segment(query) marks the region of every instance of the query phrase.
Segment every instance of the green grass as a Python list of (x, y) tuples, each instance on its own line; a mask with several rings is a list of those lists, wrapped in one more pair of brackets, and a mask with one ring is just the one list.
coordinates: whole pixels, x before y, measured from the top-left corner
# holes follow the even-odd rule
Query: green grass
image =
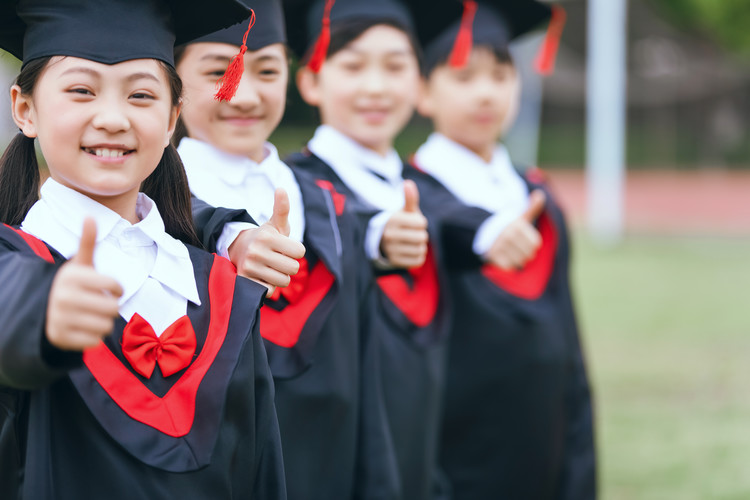
[(573, 281), (596, 399), (601, 498), (608, 500), (690, 499), (750, 499), (750, 240), (716, 240), (631, 238), (615, 249), (600, 249), (579, 233), (574, 243)]

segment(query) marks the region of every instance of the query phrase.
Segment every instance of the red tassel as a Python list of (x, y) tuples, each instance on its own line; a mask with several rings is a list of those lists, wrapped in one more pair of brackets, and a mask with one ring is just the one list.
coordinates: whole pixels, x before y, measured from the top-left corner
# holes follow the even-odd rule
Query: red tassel
[(326, 59), (330, 41), (330, 13), (335, 0), (326, 0), (322, 22), (322, 26), (320, 34), (317, 39), (313, 49), (312, 54), (308, 62), (307, 67), (314, 73), (318, 73)]
[(230, 101), (234, 96), (239, 86), (240, 81), (244, 72), (244, 55), (248, 49), (246, 44), (248, 35), (255, 23), (255, 12), (251, 8), (251, 15), (248, 27), (243, 37), (242, 44), (240, 48), (240, 52), (231, 59), (227, 69), (222, 77), (216, 84), (218, 89), (213, 99), (221, 101)]
[(552, 15), (548, 27), (546, 36), (535, 61), (535, 68), (538, 73), (544, 76), (550, 75), (554, 72), (554, 68), (561, 37), (566, 21), (566, 11), (561, 7), (556, 5), (552, 7)]
[(473, 25), (474, 19), (477, 9), (477, 2), (474, 0), (465, 0), (463, 3), (464, 8), (460, 28), (455, 40), (449, 60), (450, 66), (454, 68), (462, 68), (468, 63), (473, 44)]

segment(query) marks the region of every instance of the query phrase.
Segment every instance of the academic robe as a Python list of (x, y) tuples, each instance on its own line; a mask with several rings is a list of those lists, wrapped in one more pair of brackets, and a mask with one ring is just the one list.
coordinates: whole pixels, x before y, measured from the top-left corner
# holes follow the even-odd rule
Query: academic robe
[[(569, 286), (569, 238), (563, 215), (537, 169), (532, 169), (523, 177), (530, 191), (541, 188), (547, 196), (546, 208), (536, 224), (542, 238), (542, 247), (522, 271), (510, 272), (482, 262), (471, 247), (479, 226), (491, 215), (483, 209), (465, 205), (444, 188), (441, 196), (435, 195), (426, 210), (436, 213), (443, 225), (443, 246), (448, 267), (454, 309), (448, 361), (440, 462), (452, 485), (455, 500), (482, 500), (498, 498), (588, 500), (596, 497), (595, 457), (591, 398)], [(421, 190), (424, 179), (436, 194), (442, 185), (434, 178), (424, 175), (414, 178)]]
[[(292, 277), (290, 285), (277, 291), (261, 310), (261, 333), (264, 339), (276, 388), (276, 405), (281, 432), (289, 498), (302, 500), (355, 499), (398, 499), (399, 495), (393, 448), (386, 418), (382, 411), (382, 389), (379, 377), (378, 346), (371, 335), (372, 309), (372, 274), (360, 244), (362, 236), (352, 214), (345, 209), (348, 199), (302, 172), (293, 170), (302, 195), (305, 221), (304, 243), (306, 251), (299, 273)], [(208, 207), (196, 203), (195, 217), (207, 222), (199, 229), (202, 235), (219, 234), (223, 225), (221, 213), (208, 218)], [(224, 222), (243, 220), (235, 213), (224, 211)]]
[[(425, 265), (415, 270), (378, 272), (375, 289), (377, 308), (370, 324), (378, 336), (385, 409), (395, 450), (402, 498), (412, 500), (440, 498), (444, 495), (442, 476), (437, 467), (437, 445), (444, 372), (446, 338), (449, 321), (445, 289), (441, 286), (440, 263), (440, 250), (434, 242), (439, 241), (438, 224), (430, 219), (430, 249)], [(345, 196), (353, 211), (358, 214), (363, 232), (370, 217), (376, 213), (373, 207), (366, 205), (335, 173), (330, 166), (308, 151), (290, 156), (285, 162), (327, 184), (340, 195)], [(421, 193), (420, 199), (424, 200), (431, 193)]]
[(280, 437), (273, 399), (273, 384), (259, 329), (259, 308), (265, 288), (237, 276), (230, 262), (188, 246), (201, 304), (188, 303), (186, 320), (174, 322), (175, 331), (196, 335), (196, 352), (187, 368), (165, 377), (157, 365), (149, 379), (135, 370), (123, 353), (122, 341), (125, 330), (148, 330), (150, 325), (117, 318), (113, 333), (99, 346), (81, 353), (61, 351), (46, 340), (45, 323), (48, 298), (53, 279), (64, 259), (53, 249), (32, 236), (5, 225), (0, 225), (0, 281), (4, 284), (0, 314), (0, 448), (0, 498), (53, 499), (105, 498), (110, 499), (157, 499), (286, 498)]

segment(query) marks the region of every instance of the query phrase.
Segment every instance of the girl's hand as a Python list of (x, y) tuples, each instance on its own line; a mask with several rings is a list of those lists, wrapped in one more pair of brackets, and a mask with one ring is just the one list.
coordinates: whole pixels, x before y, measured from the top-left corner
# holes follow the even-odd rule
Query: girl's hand
[(496, 239), (486, 256), (489, 262), (505, 270), (521, 269), (534, 257), (541, 246), (542, 242), (541, 236), (534, 225), (536, 220), (544, 211), (546, 200), (544, 192), (540, 190), (534, 190), (529, 197), (529, 207), (523, 215), (506, 227)]
[(96, 225), (93, 219), (87, 218), (84, 222), (79, 251), (76, 255), (61, 267), (54, 278), (50, 292), (46, 320), (46, 337), (52, 345), (62, 350), (79, 351), (98, 345), (103, 337), (113, 332), (114, 320), (118, 315), (118, 300), (123, 291), (120, 285), (112, 278), (98, 273), (93, 267), (93, 258), (96, 241)]
[(269, 221), (257, 228), (245, 230), (237, 237), (228, 250), (230, 260), (236, 266), (238, 274), (264, 285), (268, 288), (267, 296), (272, 295), (276, 287), (285, 287), (289, 285), (291, 277), (299, 271), (299, 259), (305, 256), (305, 248), (303, 244), (289, 238), (290, 230), (288, 222), (288, 216), (290, 207), (287, 193), (282, 189), (277, 189), (275, 195), (273, 213)]
[(395, 213), (386, 223), (381, 240), (381, 252), (394, 267), (413, 268), (421, 266), (425, 261), (429, 236), (427, 231), (428, 221), (421, 212), (419, 206), (419, 194), (416, 184), (410, 180), (405, 180), (404, 185), (405, 202), (403, 210)]

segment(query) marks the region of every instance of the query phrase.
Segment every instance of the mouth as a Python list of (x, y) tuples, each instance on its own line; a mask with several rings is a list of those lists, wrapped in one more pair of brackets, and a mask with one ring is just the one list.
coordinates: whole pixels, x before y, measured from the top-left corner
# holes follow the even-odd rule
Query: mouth
[(105, 159), (114, 159), (123, 157), (131, 154), (135, 152), (135, 149), (127, 149), (123, 147), (112, 147), (96, 146), (94, 147), (81, 147), (81, 150), (89, 154)]

